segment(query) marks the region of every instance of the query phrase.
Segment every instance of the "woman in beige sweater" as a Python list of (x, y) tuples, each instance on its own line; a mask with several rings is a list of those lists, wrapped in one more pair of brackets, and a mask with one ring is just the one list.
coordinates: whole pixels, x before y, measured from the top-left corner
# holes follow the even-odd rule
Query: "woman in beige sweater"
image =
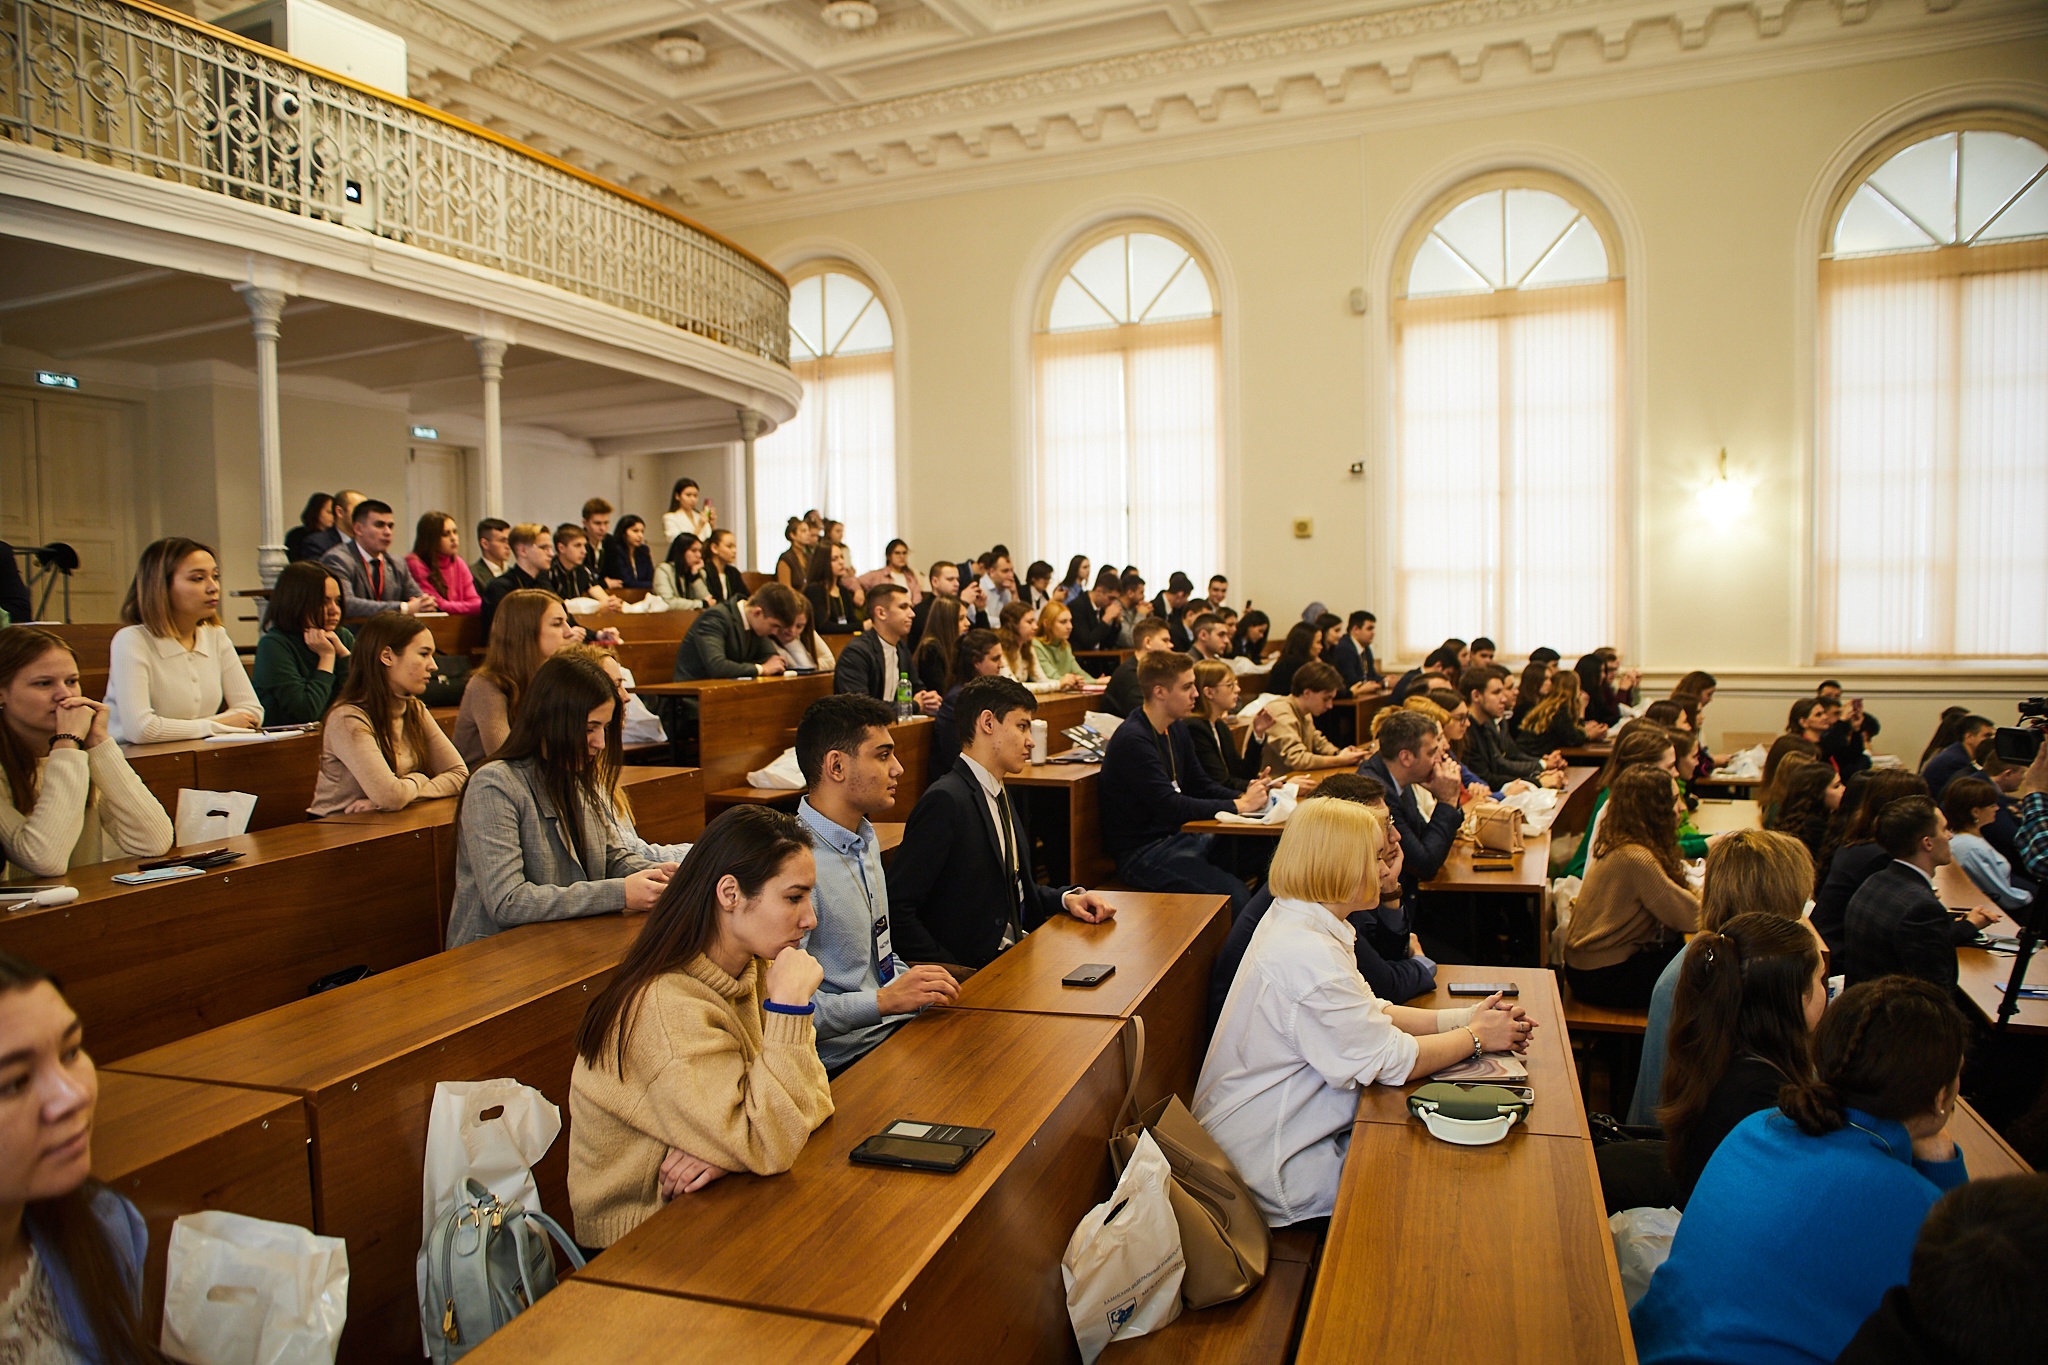
[(7, 873), (59, 878), (68, 868), (121, 857), (161, 855), (171, 846), (174, 834), (171, 818), (134, 772), (110, 737), (107, 706), (80, 694), (78, 665), (69, 645), (58, 636), (25, 625), (0, 629), (0, 841)]
[(322, 750), (314, 797), (308, 812), (311, 817), (401, 810), (416, 800), (456, 796), (468, 781), (468, 768), (419, 699), (435, 671), (434, 639), (428, 626), (417, 618), (393, 611), (374, 616), (359, 630), (351, 656), (351, 669), (324, 721)]
[(1593, 855), (1566, 929), (1563, 953), (1566, 977), (1575, 996), (1588, 1003), (1619, 1009), (1647, 1009), (1658, 977), (1684, 944), (1680, 935), (1698, 930), (1700, 900), (1689, 886), (1677, 839), (1679, 803), (1672, 774), (1648, 763), (1624, 768), (1614, 779), (1596, 834)]
[(811, 998), (824, 978), (821, 966), (799, 945), (816, 921), (811, 895), (815, 874), (810, 837), (797, 819), (771, 808), (739, 805), (714, 820), (690, 852), (604, 991), (590, 1004), (579, 1031), (570, 1091), (571, 1127), (568, 1185), (578, 1243), (606, 1248), (674, 1198), (738, 1170), (769, 1176), (789, 1170), (813, 1131), (834, 1112), (829, 1083), (817, 1053)]
[(479, 768), (506, 742), (522, 694), (540, 665), (564, 645), (582, 642), (585, 632), (572, 621), (562, 600), (554, 593), (538, 589), (521, 589), (508, 594), (498, 606), (492, 620), (486, 657), (465, 686), (453, 736), (456, 749), (470, 769)]

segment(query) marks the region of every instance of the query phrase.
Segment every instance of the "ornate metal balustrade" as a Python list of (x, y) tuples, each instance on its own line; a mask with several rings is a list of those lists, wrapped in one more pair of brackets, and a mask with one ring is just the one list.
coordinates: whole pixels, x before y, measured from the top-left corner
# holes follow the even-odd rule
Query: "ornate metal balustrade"
[(784, 365), (788, 363), (787, 285), (767, 266), (688, 220), (427, 108), (328, 78), (167, 11), (104, 0), (0, 0), (0, 138), (350, 228), (479, 264), (628, 310)]

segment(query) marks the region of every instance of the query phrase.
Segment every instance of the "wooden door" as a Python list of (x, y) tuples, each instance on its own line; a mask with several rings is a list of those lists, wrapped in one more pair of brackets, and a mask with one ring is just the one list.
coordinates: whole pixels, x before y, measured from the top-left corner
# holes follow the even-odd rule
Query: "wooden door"
[[(16, 549), (42, 544), (36, 489), (37, 483), (34, 402), (25, 396), (0, 392), (0, 539)], [(17, 569), (26, 572), (17, 556)]]
[(401, 553), (412, 546), (418, 519), (430, 510), (442, 511), (454, 517), (464, 536), (467, 548), (469, 528), (465, 449), (448, 445), (416, 443), (410, 447), (407, 481), (407, 514), (399, 527), (397, 548)]
[[(135, 568), (136, 550), (126, 514), (132, 501), (135, 410), (132, 404), (81, 397), (36, 398), (37, 490), (42, 543), (67, 543), (75, 549), (81, 562), (70, 583), (72, 621), (113, 622)], [(57, 616), (62, 595), (61, 585), (48, 614)]]

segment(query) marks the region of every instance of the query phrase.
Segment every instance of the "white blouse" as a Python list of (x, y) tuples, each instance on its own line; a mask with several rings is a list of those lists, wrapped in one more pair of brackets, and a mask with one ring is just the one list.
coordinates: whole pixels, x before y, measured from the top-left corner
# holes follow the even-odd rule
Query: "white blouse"
[(1255, 932), (1221, 1014), (1197, 1087), (1193, 1114), (1226, 1152), (1252, 1191), (1270, 1227), (1332, 1214), (1361, 1085), (1405, 1083), (1416, 1062), (1419, 1044), (1393, 1023), (1356, 968), (1354, 927), (1314, 902), (1276, 898)]
[(219, 724), (214, 718), (223, 711), (240, 711), (260, 725), (264, 712), (226, 629), (214, 624), (199, 627), (193, 650), (186, 650), (175, 638), (154, 636), (140, 624), (117, 631), (110, 645), (109, 726), (113, 738), (124, 744), (136, 744), (195, 739), (235, 731), (234, 727)]

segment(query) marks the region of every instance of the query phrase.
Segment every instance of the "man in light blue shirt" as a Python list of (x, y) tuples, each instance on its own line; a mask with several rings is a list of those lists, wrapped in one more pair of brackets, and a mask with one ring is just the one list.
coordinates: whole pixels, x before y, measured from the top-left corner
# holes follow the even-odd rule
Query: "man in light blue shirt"
[(890, 931), (887, 885), (870, 816), (890, 809), (902, 768), (894, 753), (893, 708), (873, 697), (846, 694), (820, 698), (807, 709), (798, 727), (796, 753), (809, 790), (797, 813), (817, 840), (814, 903), (818, 922), (803, 945), (824, 966), (824, 980), (814, 1000), (819, 1057), (834, 1076), (868, 1053), (923, 1007), (956, 999), (959, 985), (942, 966), (909, 966), (894, 953)]

